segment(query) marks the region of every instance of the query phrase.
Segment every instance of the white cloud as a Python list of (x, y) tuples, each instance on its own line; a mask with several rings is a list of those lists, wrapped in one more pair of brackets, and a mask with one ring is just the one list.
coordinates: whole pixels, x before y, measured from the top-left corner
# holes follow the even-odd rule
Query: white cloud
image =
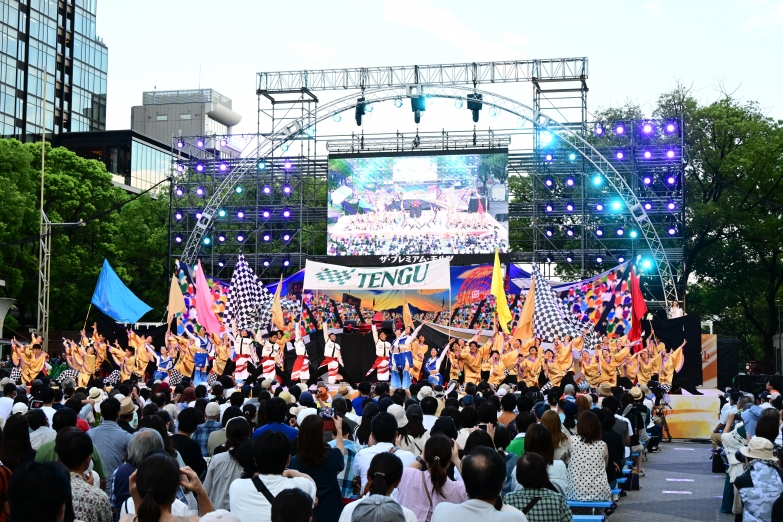
[(771, 27), (776, 28), (783, 28), (783, 1), (782, 1), (769, 5), (765, 12), (747, 19), (742, 25), (743, 29), (750, 30), (767, 28)]

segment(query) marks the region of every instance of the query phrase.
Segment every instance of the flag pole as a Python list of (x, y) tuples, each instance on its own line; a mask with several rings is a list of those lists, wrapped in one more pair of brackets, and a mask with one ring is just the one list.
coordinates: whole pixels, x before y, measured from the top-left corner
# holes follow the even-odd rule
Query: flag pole
[(86, 327), (86, 323), (88, 319), (91, 308), (92, 303), (90, 301), (89, 305), (87, 315), (86, 315), (83, 327), (83, 331)]

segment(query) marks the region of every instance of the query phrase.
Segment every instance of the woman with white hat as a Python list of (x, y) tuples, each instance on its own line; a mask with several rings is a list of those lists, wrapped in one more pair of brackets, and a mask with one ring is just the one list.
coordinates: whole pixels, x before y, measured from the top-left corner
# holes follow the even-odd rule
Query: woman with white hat
[(746, 447), (740, 448), (740, 452), (745, 456), (746, 464), (744, 473), (735, 479), (734, 485), (742, 500), (743, 506), (743, 521), (756, 521), (779, 520), (772, 516), (773, 505), (783, 492), (783, 471), (777, 464), (777, 459), (774, 455), (772, 442), (762, 437), (753, 437)]

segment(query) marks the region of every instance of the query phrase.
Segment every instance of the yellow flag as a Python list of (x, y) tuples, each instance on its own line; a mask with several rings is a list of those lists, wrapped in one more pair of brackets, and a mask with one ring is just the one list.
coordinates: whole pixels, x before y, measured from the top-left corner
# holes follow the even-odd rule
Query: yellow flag
[(533, 324), (535, 305), (535, 285), (536, 277), (532, 275), (531, 285), (526, 296), (525, 300), (516, 329), (512, 337), (514, 339), (518, 339), (522, 341), (532, 338), (534, 334)]
[(177, 313), (183, 313), (187, 311), (187, 309), (182, 292), (178, 283), (176, 276), (172, 276), (169, 295), (168, 308), (168, 324), (172, 324), (170, 323)]
[(282, 284), (283, 277), (281, 273), (280, 281), (275, 292), (270, 312), (273, 324), (277, 327), (278, 330), (283, 330), (285, 327), (282, 308), (281, 309), (280, 295)]
[(413, 321), (411, 311), (409, 305), (406, 300), (403, 305), (403, 322), (405, 326), (413, 328)]
[(502, 275), (498, 253), (496, 249), (492, 278), (491, 289), (491, 294), (496, 298), (496, 307), (498, 319), (500, 326), (505, 333), (509, 333), (508, 324), (513, 319), (509, 309), (504, 287), (504, 280)]

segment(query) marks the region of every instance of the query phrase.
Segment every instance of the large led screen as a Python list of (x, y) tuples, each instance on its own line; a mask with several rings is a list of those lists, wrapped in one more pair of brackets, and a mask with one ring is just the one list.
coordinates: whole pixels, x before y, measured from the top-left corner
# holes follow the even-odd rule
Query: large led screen
[(485, 149), (480, 151), (439, 152), (331, 155), (328, 160), (328, 232), (327, 254), (334, 256), (392, 256), (492, 254), (497, 250), (502, 253), (508, 252), (508, 203), (507, 199), (508, 149)]

